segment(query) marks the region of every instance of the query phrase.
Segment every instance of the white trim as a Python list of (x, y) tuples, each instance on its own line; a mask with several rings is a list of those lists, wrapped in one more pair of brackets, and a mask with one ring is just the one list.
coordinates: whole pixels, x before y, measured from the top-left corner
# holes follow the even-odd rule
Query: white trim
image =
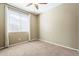
[(31, 14), (29, 14), (29, 41), (31, 41)]
[(45, 40), (41, 39), (38, 40), (49, 43), (55, 45), (62, 47), (69, 49), (76, 51), (78, 51), (79, 53), (79, 50), (77, 49), (65, 46), (55, 43)]
[(9, 41), (8, 32), (8, 28), (7, 21), (8, 23), (7, 17), (7, 13), (8, 7), (5, 5), (4, 4), (5, 10), (5, 47), (9, 47)]

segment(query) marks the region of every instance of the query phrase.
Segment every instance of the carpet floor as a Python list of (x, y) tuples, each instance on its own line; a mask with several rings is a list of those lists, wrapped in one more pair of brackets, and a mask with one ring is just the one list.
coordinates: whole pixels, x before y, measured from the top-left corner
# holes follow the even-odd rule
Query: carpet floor
[(65, 48), (54, 45), (44, 42), (40, 41), (32, 41), (34, 42), (29, 42), (21, 44), (18, 44), (18, 45), (7, 48), (0, 50), (0, 56), (79, 56), (79, 52)]

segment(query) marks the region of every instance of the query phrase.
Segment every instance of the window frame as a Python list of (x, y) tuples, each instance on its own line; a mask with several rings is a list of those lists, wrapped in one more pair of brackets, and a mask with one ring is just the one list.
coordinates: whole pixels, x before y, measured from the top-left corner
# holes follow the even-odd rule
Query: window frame
[[(25, 17), (26, 15), (27, 19), (26, 21), (30, 22), (29, 21), (29, 17), (28, 14), (25, 13), (17, 10), (18, 9), (8, 7), (8, 11), (6, 12), (11, 11), (19, 15), (19, 23), (21, 23), (16, 26), (19, 26), (20, 29), (12, 32), (28, 32), (29, 30), (29, 25), (28, 24), (29, 24), (28, 22), (26, 31), (22, 31), (25, 30), (21, 28), (24, 27), (22, 25), (24, 24), (21, 24), (22, 19), (20, 19), (20, 17), (21, 15)], [(9, 31), (7, 32), (11, 32), (13, 31)], [(9, 30), (9, 25), (8, 28)], [(21, 16), (21, 18), (22, 18), (22, 17)], [(17, 21), (18, 21), (18, 20), (17, 19)], [(9, 24), (9, 23), (8, 22), (8, 24)]]

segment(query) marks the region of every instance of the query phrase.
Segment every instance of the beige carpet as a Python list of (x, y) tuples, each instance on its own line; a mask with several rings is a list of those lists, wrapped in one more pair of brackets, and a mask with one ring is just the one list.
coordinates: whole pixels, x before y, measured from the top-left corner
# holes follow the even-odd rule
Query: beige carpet
[(75, 51), (61, 47), (50, 44), (45, 42), (39, 41), (32, 41), (34, 42), (30, 42), (22, 44), (21, 44), (11, 47), (4, 49), (0, 50), (0, 56), (79, 56), (79, 53), (76, 51)]

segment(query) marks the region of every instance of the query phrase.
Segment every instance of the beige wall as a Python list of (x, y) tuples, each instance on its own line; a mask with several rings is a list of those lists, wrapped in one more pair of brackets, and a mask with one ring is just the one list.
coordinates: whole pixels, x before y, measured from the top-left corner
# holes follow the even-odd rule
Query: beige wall
[(77, 43), (78, 46), (78, 50), (79, 48), (79, 3), (78, 5), (78, 13), (77, 11), (78, 17), (78, 45)]
[(0, 47), (4, 47), (5, 41), (5, 18), (3, 17), (5, 17), (4, 13), (5, 7), (4, 9), (4, 4), (0, 4)]
[[(79, 35), (79, 33), (76, 32), (79, 30), (78, 27), (79, 29), (79, 27), (76, 26), (78, 26), (78, 22), (77, 21), (79, 21), (79, 18), (78, 17), (77, 17), (79, 13), (75, 12), (78, 11), (79, 9), (77, 11), (77, 6), (76, 5), (78, 4), (62, 4), (64, 5), (59, 5), (61, 6), (56, 7), (48, 12), (46, 13), (41, 14), (39, 18), (39, 22), (38, 20), (38, 16), (34, 15), (32, 15), (31, 20), (31, 36), (32, 34), (31, 38), (34, 39), (38, 38), (39, 36), (39, 30), (40, 32), (40, 38), (45, 40), (49, 41), (62, 45), (74, 48), (78, 48), (79, 50), (79, 43), (78, 45), (79, 41), (79, 37), (77, 41), (77, 34)], [(5, 44), (5, 36), (4, 38), (5, 34), (5, 21), (4, 17), (5, 19), (4, 14), (4, 9), (5, 9), (3, 4), (0, 4), (0, 23), (1, 21), (0, 26), (0, 47), (3, 47)], [(28, 35), (28, 33), (23, 33), (23, 36), (21, 33), (10, 33), (9, 37), (10, 36), (11, 36), (15, 37), (12, 39), (12, 37), (10, 37), (12, 41), (12, 42), (9, 43), (12, 44), (19, 42), (24, 41), (25, 41), (26, 37), (24, 35)], [(23, 38), (23, 40), (20, 40), (19, 37), (19, 36), (21, 36), (20, 38)], [(38, 28), (38, 26), (39, 24), (40, 28)], [(15, 39), (17, 39), (18, 37), (18, 40)], [(78, 20), (76, 19), (78, 18)]]
[(21, 42), (28, 41), (29, 37), (28, 35), (30, 34), (26, 32), (11, 32), (13, 33), (9, 33), (9, 40), (10, 38), (9, 43), (10, 45), (13, 44)]
[(39, 19), (40, 23), (40, 39), (50, 41), (54, 43), (55, 43), (65, 46), (75, 48), (77, 48), (77, 40), (78, 42), (77, 37), (77, 4), (64, 4), (60, 5), (45, 13), (41, 14), (40, 15)]
[(38, 15), (35, 15), (31, 14), (30, 26), (32, 27), (30, 27), (31, 31), (30, 29), (31, 33), (31, 39), (33, 40), (37, 40), (38, 38), (39, 31), (37, 30), (39, 29), (38, 24), (39, 26), (38, 19)]

